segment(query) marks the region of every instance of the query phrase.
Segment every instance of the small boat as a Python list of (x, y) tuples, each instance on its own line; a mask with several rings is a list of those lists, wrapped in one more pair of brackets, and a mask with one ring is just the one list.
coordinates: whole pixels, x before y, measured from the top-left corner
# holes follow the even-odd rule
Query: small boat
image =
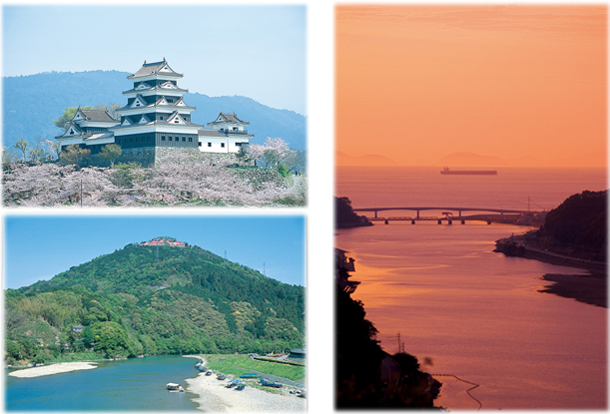
[(217, 376), (217, 379), (220, 380), (224, 380), (226, 379), (226, 375), (221, 373), (220, 372)]
[(184, 389), (182, 385), (175, 383), (168, 383), (166, 386), (167, 389), (172, 392), (184, 392)]
[(210, 376), (212, 375), (212, 371), (211, 370), (207, 370), (205, 373), (206, 376)]
[(241, 382), (237, 385), (236, 390), (243, 390), (245, 387), (245, 383)]
[(269, 381), (265, 379), (261, 379), (261, 385), (276, 388), (280, 388), (284, 386), (280, 383), (272, 381)]
[(255, 379), (259, 377), (258, 374), (254, 373), (243, 373), (240, 377), (240, 378), (247, 379)]
[(239, 380), (236, 379), (231, 381), (226, 385), (226, 388), (230, 388), (235, 387), (238, 385), (239, 381)]
[(199, 371), (204, 372), (208, 371), (208, 368), (202, 365), (198, 365), (200, 366), (196, 366), (196, 367)]

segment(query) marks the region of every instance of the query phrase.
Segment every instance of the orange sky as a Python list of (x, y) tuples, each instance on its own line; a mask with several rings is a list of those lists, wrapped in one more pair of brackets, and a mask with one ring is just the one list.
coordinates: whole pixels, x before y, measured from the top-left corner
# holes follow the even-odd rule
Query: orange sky
[(336, 150), (352, 156), (375, 154), (388, 157), (403, 165), (434, 164), (444, 156), (458, 152), (470, 152), (511, 161), (526, 156), (555, 162), (577, 156), (587, 156), (580, 160), (562, 161), (573, 166), (591, 166), (595, 157), (598, 164), (605, 161), (607, 129), (606, 23), (607, 9), (605, 5), (547, 6), (510, 5), (439, 6), (351, 5), (336, 7)]

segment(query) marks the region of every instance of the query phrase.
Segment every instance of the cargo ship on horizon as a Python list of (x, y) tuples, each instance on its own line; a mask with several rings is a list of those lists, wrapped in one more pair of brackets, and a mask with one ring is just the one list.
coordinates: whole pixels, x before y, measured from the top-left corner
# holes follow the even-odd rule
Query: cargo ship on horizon
[(443, 175), (497, 175), (497, 171), (495, 170), (451, 170), (447, 167), (445, 167), (440, 173)]

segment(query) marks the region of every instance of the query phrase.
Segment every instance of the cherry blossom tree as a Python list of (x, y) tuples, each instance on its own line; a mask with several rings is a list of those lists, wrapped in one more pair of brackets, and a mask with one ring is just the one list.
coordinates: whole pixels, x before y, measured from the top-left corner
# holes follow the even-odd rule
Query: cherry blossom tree
[(192, 152), (173, 151), (158, 160), (154, 168), (128, 167), (129, 180), (116, 180), (117, 168), (88, 167), (79, 169), (74, 165), (63, 165), (52, 163), (30, 166), (20, 163), (6, 165), (2, 175), (3, 201), (6, 206), (64, 206), (68, 207), (107, 206), (175, 206), (179, 205), (234, 206), (305, 205), (303, 188), (286, 188), (283, 180), (258, 184), (254, 187), (238, 170), (226, 167), (231, 161), (211, 161), (202, 159), (202, 154), (196, 150)]

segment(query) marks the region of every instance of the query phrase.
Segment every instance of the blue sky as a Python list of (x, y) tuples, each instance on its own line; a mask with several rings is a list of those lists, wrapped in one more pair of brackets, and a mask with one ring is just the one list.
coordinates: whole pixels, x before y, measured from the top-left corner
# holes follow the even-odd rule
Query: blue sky
[(145, 60), (149, 62), (160, 61), (165, 57), (174, 70), (185, 75), (180, 84), (191, 92), (214, 96), (246, 96), (273, 108), (291, 110), (306, 116), (306, 7), (301, 5), (241, 5), (225, 6), (209, 5), (77, 6), (63, 5), (53, 6), (3, 6), (3, 76), (30, 75), (45, 72), (77, 72), (97, 70), (116, 70), (132, 73), (137, 71)]
[(305, 285), (305, 219), (301, 216), (176, 216), (169, 218), (162, 216), (81, 216), (77, 217), (59, 216), (15, 216), (5, 217), (4, 252), (5, 271), (4, 288), (15, 288), (29, 285), (38, 280), (47, 279), (74, 266), (87, 262), (100, 255), (111, 253), (130, 243), (146, 241), (159, 236), (169, 236), (212, 252), (227, 259), (263, 272), (263, 267), (267, 276), (285, 283)]

